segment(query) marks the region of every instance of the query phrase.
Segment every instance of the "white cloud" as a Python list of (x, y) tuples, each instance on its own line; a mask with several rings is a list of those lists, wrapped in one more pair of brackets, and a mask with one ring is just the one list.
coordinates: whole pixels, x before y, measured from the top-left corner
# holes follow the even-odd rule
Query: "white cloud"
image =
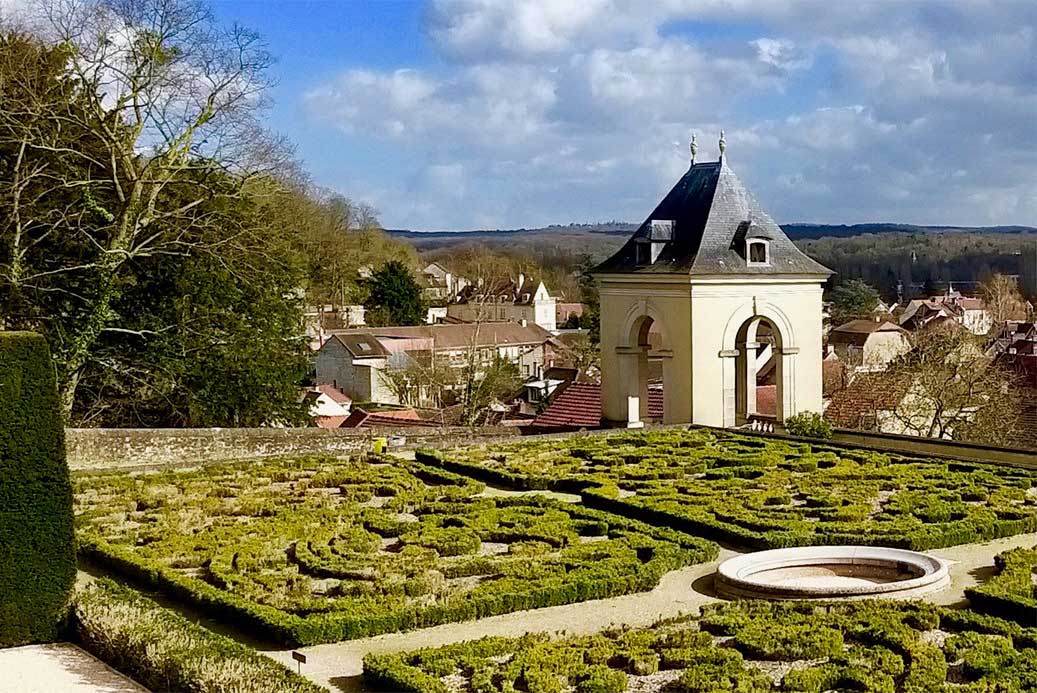
[(757, 51), (757, 58), (763, 63), (783, 72), (805, 69), (811, 65), (811, 57), (800, 52), (795, 43), (787, 39), (781, 39), (762, 37), (749, 42)]
[[(434, 68), (388, 71), (350, 70), (306, 93), (306, 109), (315, 122), (332, 124), (350, 138), (372, 138), (393, 144), (412, 168), (396, 182), (379, 180), (376, 202), (389, 225), (433, 228), (528, 225), (609, 218), (641, 219), (687, 165), (687, 140), (693, 130), (700, 136), (700, 159), (715, 156), (716, 131), (726, 127), (729, 159), (779, 219), (845, 222), (876, 220), (951, 223), (1033, 223), (1037, 216), (1034, 175), (1037, 165), (1037, 3), (931, 3), (923, 1), (834, 3), (817, 0), (597, 0), (575, 3), (546, 0), (439, 0), (428, 9), (430, 37), (446, 59)], [(402, 210), (398, 199), (418, 200)]]

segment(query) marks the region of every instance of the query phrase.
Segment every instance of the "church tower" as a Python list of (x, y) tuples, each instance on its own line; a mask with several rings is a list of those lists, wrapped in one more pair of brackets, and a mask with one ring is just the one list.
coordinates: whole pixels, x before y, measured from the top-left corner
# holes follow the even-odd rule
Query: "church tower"
[(724, 138), (721, 132), (719, 161), (695, 163), (696, 143), (691, 141), (692, 165), (619, 251), (594, 270), (600, 296), (603, 419), (635, 426), (648, 419), (648, 388), (659, 386), (655, 375), (662, 371), (663, 422), (729, 426), (741, 425), (761, 413), (757, 405), (758, 382), (772, 383), (773, 402), (766, 413), (780, 422), (798, 412), (822, 410), (822, 285), (833, 272), (803, 254), (750, 194), (726, 163)]

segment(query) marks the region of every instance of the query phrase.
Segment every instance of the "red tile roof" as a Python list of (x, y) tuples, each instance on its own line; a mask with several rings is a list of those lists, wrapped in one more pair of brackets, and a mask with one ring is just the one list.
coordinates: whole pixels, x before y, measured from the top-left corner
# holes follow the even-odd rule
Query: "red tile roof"
[(344, 416), (331, 416), (315, 417), (314, 422), (316, 426), (323, 428), (340, 428), (344, 422), (349, 418), (343, 415)]
[(1019, 418), (1015, 433), (1012, 437), (1010, 444), (1027, 449), (1037, 450), (1037, 385), (1030, 387), (1020, 387), (1018, 391), (1020, 409), (1018, 413)]
[(836, 344), (843, 344), (864, 345), (870, 335), (876, 332), (897, 332), (907, 335), (907, 331), (903, 328), (888, 320), (878, 321), (874, 320), (861, 319), (854, 320), (834, 328), (829, 335), (829, 343)]
[[(552, 401), (544, 411), (534, 419), (531, 425), (536, 428), (572, 429), (589, 428), (599, 428), (601, 424), (602, 397), (600, 384), (590, 383), (572, 383), (554, 397)], [(663, 391), (656, 389), (649, 389), (649, 417), (661, 419), (663, 415)]]
[(869, 430), (875, 430), (877, 412), (893, 410), (902, 400), (908, 390), (909, 384), (907, 380), (895, 378), (886, 372), (860, 373), (846, 388), (834, 394), (824, 416), (835, 427)]
[(408, 427), (435, 427), (439, 425), (434, 421), (422, 419), (416, 411), (412, 409), (378, 411), (380, 412), (368, 412), (359, 408), (353, 410), (349, 417), (341, 424), (341, 428), (376, 427), (391, 427), (395, 428)]
[(847, 370), (843, 362), (836, 357), (830, 357), (825, 359), (822, 364), (823, 395), (828, 398), (846, 386), (848, 378), (847, 375)]
[(759, 415), (773, 417), (776, 415), (777, 408), (776, 404), (777, 394), (777, 385), (763, 385), (756, 388), (756, 411)]
[(320, 392), (326, 395), (338, 404), (348, 404), (352, 402), (352, 399), (346, 394), (331, 384), (321, 384), (316, 386), (316, 389)]

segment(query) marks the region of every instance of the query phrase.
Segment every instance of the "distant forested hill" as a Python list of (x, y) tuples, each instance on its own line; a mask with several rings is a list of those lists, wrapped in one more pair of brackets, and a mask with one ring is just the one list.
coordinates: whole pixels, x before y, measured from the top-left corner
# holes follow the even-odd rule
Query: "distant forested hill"
[[(634, 223), (612, 221), (600, 223), (558, 225), (532, 228), (462, 231), (415, 231), (399, 229), (388, 229), (389, 234), (408, 241), (421, 250), (447, 247), (460, 244), (480, 243), (492, 246), (540, 242), (548, 238), (564, 241), (583, 238), (591, 249), (616, 248), (639, 226)], [(966, 227), (950, 226), (926, 226), (890, 223), (876, 223), (844, 225), (801, 223), (782, 224), (781, 227), (792, 240), (806, 239), (839, 238), (888, 233), (975, 234), (1024, 234), (1037, 233), (1037, 227), (1019, 226)]]
[(1037, 228), (1025, 226), (962, 227), (952, 226), (925, 226), (890, 223), (877, 223), (846, 225), (812, 224), (807, 223), (781, 224), (786, 234), (793, 240), (804, 239), (814, 239), (828, 237), (850, 237), (868, 234), (887, 233), (947, 233), (1016, 234), (1037, 232)]
[[(949, 282), (957, 282), (963, 289), (995, 272), (1018, 274), (1022, 252), (1037, 252), (1037, 228), (1018, 226), (975, 227), (925, 226), (886, 223), (878, 224), (835, 225), (796, 223), (781, 226), (805, 253), (837, 272), (834, 283), (851, 278), (860, 278), (874, 285), (888, 298), (895, 298), (898, 284), (902, 284), (906, 297), (922, 291), (942, 289)], [(447, 251), (474, 245), (486, 246), (498, 252), (531, 258), (543, 266), (574, 268), (579, 264), (600, 261), (619, 248), (636, 228), (635, 224), (612, 222), (600, 224), (570, 224), (531, 229), (491, 230), (464, 232), (421, 232), (390, 230), (391, 235), (414, 244), (423, 254), (439, 258), (447, 256)]]

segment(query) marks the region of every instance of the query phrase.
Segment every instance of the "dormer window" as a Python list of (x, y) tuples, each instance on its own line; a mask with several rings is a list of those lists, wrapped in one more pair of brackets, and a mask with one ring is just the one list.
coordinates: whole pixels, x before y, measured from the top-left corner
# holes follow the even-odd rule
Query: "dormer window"
[(748, 266), (767, 266), (770, 264), (769, 251), (769, 241), (765, 239), (754, 238), (746, 240), (746, 254)]
[(673, 234), (674, 220), (651, 220), (650, 239), (653, 242), (668, 242), (673, 240)]
[(636, 264), (641, 265), (651, 265), (657, 261), (666, 243), (673, 241), (674, 220), (656, 220), (652, 219), (646, 235), (636, 239)]

